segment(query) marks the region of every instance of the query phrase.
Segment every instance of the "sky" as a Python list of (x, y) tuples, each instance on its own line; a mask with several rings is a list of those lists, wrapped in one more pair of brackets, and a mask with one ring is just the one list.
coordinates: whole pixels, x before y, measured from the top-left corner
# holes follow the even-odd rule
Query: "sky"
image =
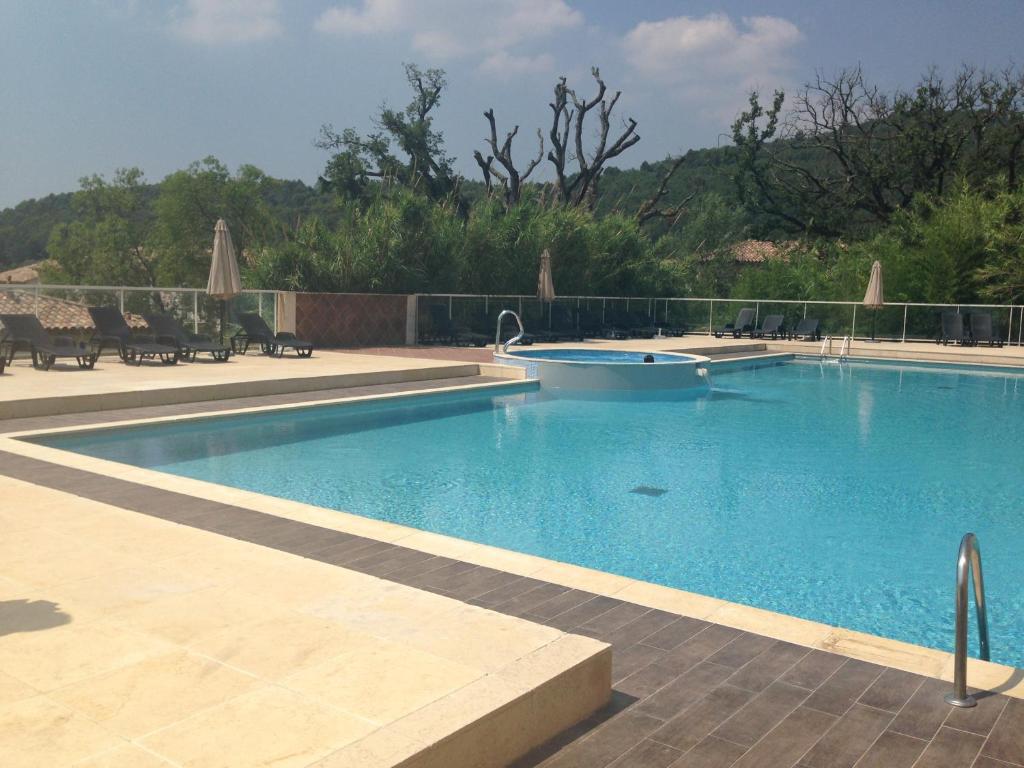
[(367, 131), (382, 103), (402, 107), (410, 100), (402, 62), (446, 69), (449, 86), (435, 119), (462, 174), (478, 177), (472, 150), (484, 148), (485, 108), (494, 107), (500, 131), (521, 125), (513, 156), (524, 162), (536, 149), (536, 128), (549, 129), (551, 88), (561, 74), (584, 95), (594, 92), (589, 67), (597, 64), (610, 89), (623, 91), (616, 114), (637, 119), (641, 142), (618, 159), (623, 168), (721, 142), (751, 89), (791, 91), (813, 76), (860, 64), (869, 80), (885, 88), (910, 87), (931, 65), (948, 74), (965, 62), (996, 69), (1020, 62), (1024, 0), (814, 0), (719, 0), (715, 3), (662, 0), (101, 0), (0, 0), (0, 209), (30, 198), (76, 189), (82, 176), (138, 166), (152, 182), (211, 154), (233, 169), (248, 162), (277, 177), (315, 182), (328, 157), (313, 144), (321, 124)]

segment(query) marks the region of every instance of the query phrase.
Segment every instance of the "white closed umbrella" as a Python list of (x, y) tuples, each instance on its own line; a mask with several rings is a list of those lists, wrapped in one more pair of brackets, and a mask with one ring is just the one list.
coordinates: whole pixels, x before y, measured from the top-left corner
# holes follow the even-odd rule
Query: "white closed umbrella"
[(553, 302), (556, 298), (551, 269), (551, 255), (546, 248), (541, 255), (537, 294), (539, 300), (546, 302)]
[(221, 301), (220, 336), (223, 344), (225, 320), (226, 302), (240, 294), (242, 289), (238, 264), (230, 233), (224, 220), (219, 218), (216, 224), (212, 257), (207, 289), (208, 295)]
[(551, 313), (550, 309), (551, 303), (556, 299), (551, 270), (551, 257), (549, 252), (546, 248), (541, 254), (537, 294), (538, 298), (542, 303), (547, 302), (549, 305), (549, 328), (551, 323)]
[(869, 281), (863, 302), (864, 307), (873, 310), (872, 335), (870, 340), (875, 341), (875, 329), (877, 318), (877, 311), (884, 307), (884, 302), (882, 268), (880, 261), (875, 260), (872, 266)]

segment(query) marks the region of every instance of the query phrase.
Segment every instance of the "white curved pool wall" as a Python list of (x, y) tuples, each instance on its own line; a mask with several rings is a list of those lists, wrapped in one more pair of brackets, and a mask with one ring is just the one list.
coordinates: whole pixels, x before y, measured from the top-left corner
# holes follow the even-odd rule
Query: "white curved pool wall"
[(677, 390), (707, 386), (704, 367), (710, 359), (702, 356), (662, 352), (655, 353), (657, 362), (644, 364), (643, 357), (647, 353), (621, 350), (600, 350), (606, 352), (629, 356), (628, 360), (553, 359), (544, 355), (549, 352), (552, 356), (567, 358), (574, 352), (591, 353), (598, 350), (557, 349), (553, 350), (514, 350), (493, 355), (496, 363), (526, 367), (529, 378), (537, 378), (546, 389), (583, 391), (590, 390), (606, 391), (649, 390)]

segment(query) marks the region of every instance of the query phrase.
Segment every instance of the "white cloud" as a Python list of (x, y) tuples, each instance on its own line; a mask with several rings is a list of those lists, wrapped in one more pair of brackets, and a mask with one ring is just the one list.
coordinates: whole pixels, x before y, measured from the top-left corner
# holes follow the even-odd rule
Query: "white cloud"
[(405, 3), (401, 0), (364, 0), (362, 7), (344, 6), (328, 8), (318, 17), (314, 24), (316, 30), (323, 33), (349, 36), (378, 34), (400, 28), (403, 21)]
[(515, 49), (536, 43), (554, 34), (581, 26), (584, 21), (583, 13), (569, 6), (565, 0), (361, 0), (357, 3), (337, 6), (325, 10), (313, 25), (320, 33), (351, 37), (398, 33), (408, 35), (410, 45), (414, 51), (438, 60), (472, 58), (479, 59), (480, 71), (490, 74), (505, 74), (499, 67), (504, 64), (516, 72), (539, 71), (553, 67), (553, 56), (545, 53), (525, 53)]
[(500, 78), (507, 79), (520, 75), (544, 73), (553, 71), (555, 67), (554, 57), (550, 54), (539, 54), (535, 56), (517, 56), (503, 50), (495, 53), (484, 59), (479, 66), (480, 72)]
[(226, 44), (252, 42), (276, 37), (284, 31), (280, 19), (281, 11), (278, 0), (186, 0), (183, 6), (176, 7), (173, 12), (172, 30), (179, 36), (191, 42), (203, 44)]
[(717, 13), (698, 18), (683, 16), (637, 24), (623, 39), (623, 48), (627, 61), (639, 75), (671, 88), (677, 97), (689, 102), (701, 103), (704, 112), (728, 117), (752, 88), (768, 88), (789, 83), (793, 63), (791, 52), (804, 38), (798, 27), (786, 19), (768, 16), (743, 17), (738, 24), (726, 15)]

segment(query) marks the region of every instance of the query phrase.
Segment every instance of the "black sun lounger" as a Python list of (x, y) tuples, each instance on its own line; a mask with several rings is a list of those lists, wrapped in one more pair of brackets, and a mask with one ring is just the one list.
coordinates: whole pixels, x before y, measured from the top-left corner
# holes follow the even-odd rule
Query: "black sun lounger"
[(715, 329), (714, 334), (715, 338), (721, 338), (727, 334), (731, 335), (735, 338), (741, 338), (744, 333), (752, 333), (754, 329), (754, 324), (755, 310), (751, 308), (741, 308), (734, 323), (728, 324)]
[(820, 321), (816, 318), (801, 318), (790, 335), (791, 339), (801, 338), (810, 341), (821, 341), (820, 326)]
[(311, 357), (314, 347), (311, 342), (298, 339), (292, 332), (280, 332), (275, 335), (261, 316), (256, 313), (241, 313), (238, 318), (242, 328), (231, 340), (232, 350), (246, 354), (251, 344), (258, 344), (264, 354), (282, 356), (287, 348), (294, 349), (298, 357), (305, 358)]
[(947, 345), (951, 342), (963, 345), (967, 340), (964, 333), (963, 317), (959, 312), (949, 311), (941, 313), (941, 321), (940, 334), (936, 342)]
[(51, 337), (34, 314), (2, 314), (0, 318), (0, 323), (4, 330), (2, 341), (7, 348), (6, 359), (0, 352), (0, 372), (4, 364), (9, 363), (18, 349), (25, 349), (30, 351), (33, 367), (48, 370), (58, 358), (74, 358), (80, 368), (90, 369), (94, 367), (98, 354), (91, 346), (75, 341), (69, 337)]
[(752, 338), (756, 337), (763, 338), (770, 337), (774, 340), (784, 335), (783, 327), (784, 319), (784, 315), (767, 315), (763, 320), (760, 328), (752, 330)]
[(122, 361), (127, 364), (141, 365), (143, 359), (159, 359), (165, 364), (171, 365), (178, 362), (178, 351), (176, 347), (159, 343), (151, 336), (134, 333), (119, 310), (113, 307), (88, 307), (88, 311), (96, 328), (92, 341), (98, 345), (97, 354), (101, 354), (106, 347), (115, 347)]
[(992, 318), (990, 314), (981, 312), (972, 312), (968, 316), (971, 343), (975, 345), (984, 343), (990, 346), (997, 346), (1001, 348), (1003, 345), (1003, 340), (996, 337), (993, 329)]
[(550, 332), (556, 340), (577, 341), (584, 341), (584, 334), (577, 326), (573, 311), (567, 306), (556, 304), (550, 308)]
[(175, 347), (178, 351), (180, 358), (189, 361), (194, 361), (198, 353), (209, 353), (215, 361), (224, 362), (228, 360), (231, 353), (231, 347), (215, 341), (208, 335), (187, 332), (173, 316), (166, 314), (154, 313), (143, 315), (150, 329), (156, 337), (157, 342)]
[(449, 305), (437, 303), (429, 305), (430, 324), (432, 332), (430, 337), (434, 342), (452, 345), (481, 347), (486, 346), (489, 340), (487, 336), (473, 331), (461, 325), (449, 316)]

